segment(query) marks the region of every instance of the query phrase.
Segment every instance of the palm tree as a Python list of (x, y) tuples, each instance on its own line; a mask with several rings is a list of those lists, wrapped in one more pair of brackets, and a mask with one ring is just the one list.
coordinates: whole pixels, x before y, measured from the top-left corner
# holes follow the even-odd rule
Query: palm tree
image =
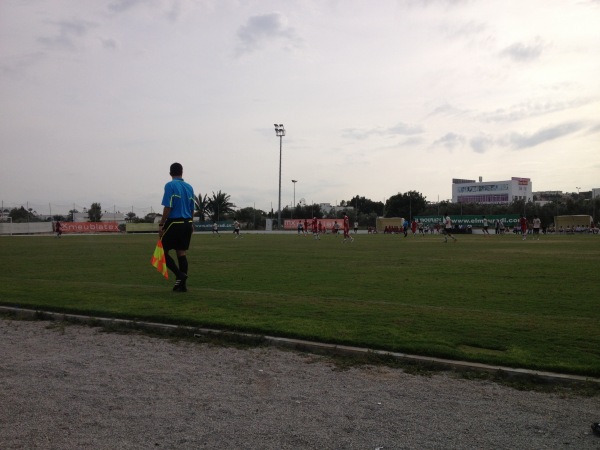
[(195, 208), (196, 210), (196, 214), (199, 218), (200, 222), (204, 222), (209, 214), (209, 203), (208, 196), (206, 193), (203, 198), (200, 192), (197, 197), (194, 197)]
[(223, 193), (219, 191), (215, 194), (213, 190), (212, 197), (208, 201), (207, 209), (209, 218), (215, 222), (229, 214), (234, 212), (235, 205), (230, 202), (230, 195)]

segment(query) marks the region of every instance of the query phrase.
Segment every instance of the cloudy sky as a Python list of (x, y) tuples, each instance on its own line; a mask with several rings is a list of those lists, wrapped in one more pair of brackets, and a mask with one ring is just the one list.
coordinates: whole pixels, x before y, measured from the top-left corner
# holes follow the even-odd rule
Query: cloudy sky
[(6, 208), (27, 203), (38, 210), (87, 206), (98, 201), (107, 210), (158, 210), (170, 163), (177, 161), (184, 165), (184, 177), (199, 193), (227, 192), (238, 207), (278, 208), (279, 142), (272, 124), (283, 123), (282, 206), (293, 203), (293, 179), (297, 179), (295, 201), (335, 203), (358, 194), (380, 202), (397, 193), (416, 189), (432, 201), (451, 198), (451, 178), (504, 180), (514, 176), (531, 178), (534, 190), (576, 191), (600, 186), (600, 0), (141, 0), (4, 0), (0, 1), (0, 196)]

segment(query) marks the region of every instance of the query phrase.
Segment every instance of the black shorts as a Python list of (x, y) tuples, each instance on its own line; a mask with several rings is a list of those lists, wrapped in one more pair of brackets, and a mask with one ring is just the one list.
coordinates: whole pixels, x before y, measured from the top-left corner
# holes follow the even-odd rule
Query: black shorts
[(192, 219), (168, 219), (163, 227), (164, 233), (162, 237), (162, 242), (164, 250), (167, 251), (172, 249), (177, 250), (188, 250), (193, 232), (193, 226)]

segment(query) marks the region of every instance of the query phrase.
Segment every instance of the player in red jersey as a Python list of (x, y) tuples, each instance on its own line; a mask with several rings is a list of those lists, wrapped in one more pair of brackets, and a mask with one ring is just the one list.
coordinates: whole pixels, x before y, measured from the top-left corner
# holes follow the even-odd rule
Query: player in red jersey
[(346, 213), (344, 213), (343, 222), (343, 242), (344, 244), (348, 238), (352, 243), (354, 239), (354, 238), (349, 235), (350, 226), (349, 222), (349, 218)]
[(312, 228), (313, 238), (317, 240), (320, 240), (319, 228), (320, 222), (319, 224), (316, 217), (313, 217), (312, 222)]
[(520, 225), (522, 237), (522, 240), (526, 240), (527, 230), (527, 220), (525, 216), (523, 214), (520, 219)]

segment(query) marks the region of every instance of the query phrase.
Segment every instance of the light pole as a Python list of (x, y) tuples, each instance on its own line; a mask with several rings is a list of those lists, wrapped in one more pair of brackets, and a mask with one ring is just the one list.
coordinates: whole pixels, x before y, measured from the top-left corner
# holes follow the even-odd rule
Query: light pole
[[(294, 188), (293, 191), (293, 200), (294, 198), (292, 212), (296, 205), (295, 198), (295, 186), (298, 180), (291, 180), (293, 183)], [(292, 215), (292, 220), (293, 218), (293, 213)]]
[(581, 187), (576, 187), (576, 188), (578, 192), (578, 198), (579, 196)]
[(282, 156), (282, 137), (285, 136), (285, 130), (283, 124), (274, 124), (276, 135), (280, 140), (279, 176), (279, 188), (278, 211), (278, 229), (281, 229), (281, 178)]

